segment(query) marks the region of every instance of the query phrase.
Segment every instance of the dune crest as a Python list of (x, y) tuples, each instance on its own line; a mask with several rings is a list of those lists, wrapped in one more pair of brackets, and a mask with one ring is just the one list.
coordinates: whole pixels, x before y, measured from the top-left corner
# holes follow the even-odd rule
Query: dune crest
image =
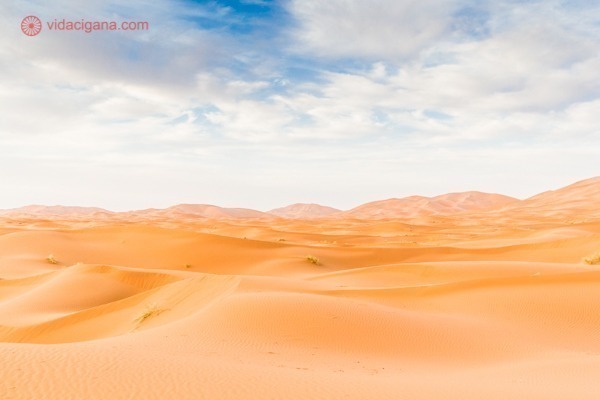
[(297, 203), (284, 207), (271, 210), (267, 213), (285, 218), (302, 219), (310, 219), (336, 215), (342, 211), (331, 207), (314, 204)]
[(531, 211), (540, 216), (561, 217), (583, 211), (596, 215), (598, 210), (596, 206), (600, 200), (600, 177), (594, 177), (556, 190), (544, 192), (525, 200), (521, 200), (505, 195), (474, 191), (450, 193), (432, 197), (413, 196), (368, 202), (346, 211), (317, 204), (297, 203), (265, 212), (244, 208), (228, 208), (204, 204), (181, 204), (163, 209), (151, 209), (116, 212), (94, 207), (52, 206), (33, 205), (14, 209), (0, 210), (0, 215), (9, 218), (47, 217), (51, 219), (86, 217), (107, 220), (137, 221), (146, 219), (191, 218), (218, 219), (259, 219), (272, 220), (277, 217), (294, 219), (345, 218), (355, 218), (368, 220), (391, 219), (412, 219), (436, 216), (445, 216), (473, 214), (478, 218), (486, 215), (496, 217), (510, 209), (514, 213), (522, 213), (524, 217)]
[(412, 218), (431, 215), (450, 215), (456, 213), (489, 209), (505, 206), (520, 201), (512, 197), (496, 194), (492, 194), (472, 191), (472, 192), (453, 193), (432, 197), (414, 196), (398, 199), (391, 199), (364, 204), (344, 213), (347, 216), (364, 219), (401, 218)]

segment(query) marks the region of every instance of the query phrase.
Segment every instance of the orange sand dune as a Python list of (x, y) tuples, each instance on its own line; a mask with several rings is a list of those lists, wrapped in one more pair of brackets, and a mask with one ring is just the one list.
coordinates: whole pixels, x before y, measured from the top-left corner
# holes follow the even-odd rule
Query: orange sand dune
[(269, 211), (270, 214), (286, 218), (306, 219), (317, 218), (335, 215), (342, 211), (331, 207), (323, 206), (316, 204), (308, 204), (298, 203), (280, 208), (274, 209)]
[(346, 212), (345, 215), (357, 218), (367, 219), (382, 218), (412, 218), (425, 215), (434, 215), (438, 214), (445, 215), (460, 212), (496, 208), (519, 202), (517, 199), (503, 195), (478, 192), (453, 193), (434, 197), (412, 196), (400, 199), (391, 199), (364, 204)]
[[(275, 218), (222, 217), (220, 210), (187, 206), (164, 212), (44, 216), (5, 215), (0, 222), (0, 399), (331, 399), (600, 399), (600, 268), (591, 256), (600, 251), (600, 221), (585, 198), (595, 199), (597, 183), (593, 180), (488, 211), (459, 212), (455, 215), (428, 215), (407, 219), (355, 219), (349, 215), (323, 219)], [(216, 212), (214, 219), (201, 213)]]

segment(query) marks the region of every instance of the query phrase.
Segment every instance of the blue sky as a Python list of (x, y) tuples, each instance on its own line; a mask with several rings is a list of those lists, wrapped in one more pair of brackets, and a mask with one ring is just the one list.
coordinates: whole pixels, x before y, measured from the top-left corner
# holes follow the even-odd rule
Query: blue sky
[[(170, 206), (179, 203), (207, 203), (265, 210), (296, 202), (315, 202), (345, 209), (373, 200), (417, 194), (430, 195), (467, 190), (498, 192), (523, 197), (600, 174), (597, 154), (600, 144), (600, 5), (593, 1), (337, 0), (156, 1), (132, 0), (125, 5), (109, 1), (35, 1), (2, 2), (0, 16), (0, 209), (35, 203), (99, 206), (117, 210)], [(150, 30), (135, 32), (62, 32), (45, 29), (35, 38), (22, 35), (19, 22), (27, 15), (37, 15), (44, 23), (56, 19), (96, 21), (149, 21)]]

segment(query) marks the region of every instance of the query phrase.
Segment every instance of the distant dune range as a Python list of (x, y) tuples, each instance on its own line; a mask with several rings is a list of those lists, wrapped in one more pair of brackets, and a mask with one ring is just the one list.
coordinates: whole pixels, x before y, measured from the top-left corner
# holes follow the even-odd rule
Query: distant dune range
[(493, 215), (495, 211), (505, 213), (509, 210), (527, 215), (530, 210), (537, 216), (564, 216), (573, 211), (587, 211), (597, 214), (600, 200), (600, 176), (576, 183), (558, 190), (545, 192), (524, 200), (520, 200), (509, 196), (472, 191), (446, 194), (433, 197), (414, 196), (375, 201), (361, 205), (346, 211), (316, 204), (298, 203), (264, 212), (243, 208), (225, 208), (213, 205), (199, 204), (182, 204), (163, 209), (151, 209), (131, 211), (118, 213), (95, 207), (57, 206), (31, 205), (14, 209), (0, 210), (0, 216), (19, 216), (78, 217), (88, 216), (101, 217), (120, 216), (163, 217), (184, 215), (212, 219), (271, 219), (275, 217), (294, 219), (343, 218), (372, 219), (407, 219), (431, 216), (446, 216), (461, 213), (476, 213), (480, 217), (482, 210)]
[(267, 212), (194, 204), (118, 213), (91, 207), (29, 206), (0, 213), (0, 399), (461, 399), (599, 399), (600, 390), (600, 177), (521, 200), (497, 194), (470, 192), (377, 201), (344, 211), (314, 204), (296, 204)]
[(305, 204), (299, 203), (268, 211), (268, 213), (277, 216), (285, 218), (304, 219), (318, 218), (339, 215), (342, 211), (331, 207), (323, 206), (316, 204)]

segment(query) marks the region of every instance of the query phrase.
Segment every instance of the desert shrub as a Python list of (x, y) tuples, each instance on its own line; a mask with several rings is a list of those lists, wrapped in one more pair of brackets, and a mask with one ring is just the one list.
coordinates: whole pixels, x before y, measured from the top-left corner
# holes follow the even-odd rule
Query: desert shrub
[(312, 255), (308, 255), (306, 258), (307, 261), (311, 263), (316, 265), (320, 265), (320, 261), (317, 257)]
[(54, 256), (52, 255), (54, 254), (50, 254), (46, 257), (46, 261), (51, 264), (58, 264), (58, 262)]
[(586, 264), (593, 265), (599, 265), (600, 263), (600, 252), (595, 254), (584, 258), (583, 260)]
[(158, 305), (154, 304), (149, 304), (148, 306), (147, 304), (145, 311), (143, 312), (133, 320), (139, 324), (140, 325), (146, 320), (161, 313), (166, 310), (159, 308)]

